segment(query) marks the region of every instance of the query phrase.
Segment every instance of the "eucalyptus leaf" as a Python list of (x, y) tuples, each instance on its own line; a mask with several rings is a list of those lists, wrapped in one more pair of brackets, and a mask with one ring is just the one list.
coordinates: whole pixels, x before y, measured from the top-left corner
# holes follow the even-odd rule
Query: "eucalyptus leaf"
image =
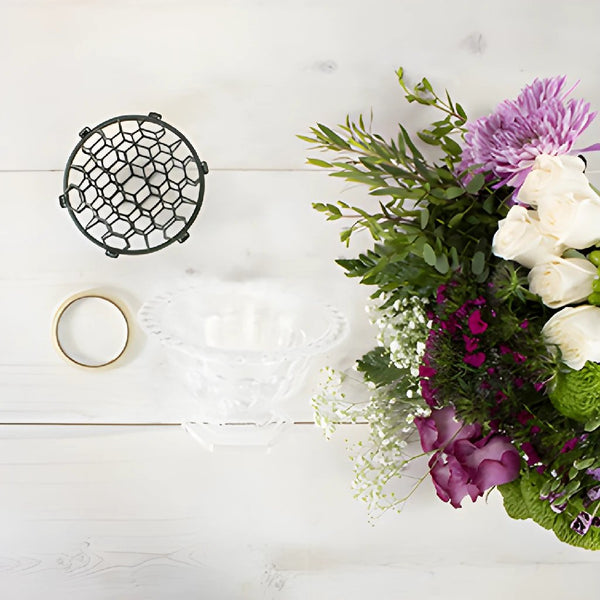
[(471, 263), (471, 269), (474, 275), (480, 275), (483, 273), (485, 266), (485, 254), (481, 251), (477, 251), (473, 256)]
[(445, 190), (444, 195), (446, 199), (451, 200), (457, 198), (461, 196), (465, 193), (465, 189), (462, 188), (457, 186), (451, 186)]
[(423, 258), (426, 263), (431, 266), (435, 266), (437, 258), (434, 250), (429, 243), (425, 243), (423, 247)]
[(439, 273), (444, 274), (448, 273), (450, 267), (447, 256), (443, 254), (438, 256), (435, 264), (436, 269)]
[(479, 192), (485, 183), (485, 176), (481, 173), (477, 173), (473, 175), (471, 180), (467, 183), (466, 187), (466, 191), (471, 194), (475, 194)]

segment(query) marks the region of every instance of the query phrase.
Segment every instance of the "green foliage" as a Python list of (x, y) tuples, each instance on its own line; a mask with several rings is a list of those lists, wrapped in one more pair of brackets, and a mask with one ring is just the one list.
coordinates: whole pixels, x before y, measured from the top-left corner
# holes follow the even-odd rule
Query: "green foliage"
[[(437, 371), (432, 383), (445, 403), (453, 405), (463, 421), (480, 423), (486, 432), (491, 430), (490, 422), (500, 423), (502, 433), (519, 443), (531, 440), (530, 427), (534, 424), (545, 432), (554, 454), (553, 444), (563, 445), (573, 435), (570, 427), (558, 433), (548, 426), (548, 421), (568, 423), (566, 418), (555, 419), (556, 413), (545, 394), (536, 390), (534, 384), (545, 381), (553, 376), (556, 366), (554, 357), (548, 351), (541, 335), (541, 330), (545, 320), (542, 312), (536, 312), (535, 308), (522, 305), (509, 310), (506, 305), (513, 297), (505, 295), (503, 300), (496, 295), (497, 289), (486, 284), (477, 286), (468, 278), (455, 276), (452, 286), (447, 286), (445, 303), (434, 308), (441, 323), (454, 323), (457, 328), (440, 329), (430, 353), (430, 357)], [(482, 320), (487, 326), (484, 332), (472, 338), (478, 343), (475, 351), (485, 356), (481, 367), (475, 367), (462, 360), (469, 352), (465, 345), (464, 334), (469, 335), (468, 317), (475, 308), (479, 310)], [(504, 276), (512, 276), (513, 271), (501, 268), (501, 273), (494, 273), (492, 280), (506, 293), (511, 283), (504, 280)], [(524, 413), (529, 416), (525, 426), (521, 421)], [(481, 299), (481, 305), (472, 304), (475, 298)], [(488, 372), (487, 368), (493, 368), (493, 378)]]
[(372, 382), (377, 386), (388, 385), (398, 380), (404, 375), (403, 370), (395, 366), (392, 362), (390, 357), (389, 350), (382, 347), (377, 347), (370, 351), (357, 361), (357, 370), (363, 374), (366, 381)]
[(446, 276), (435, 269), (424, 268), (423, 260), (413, 254), (408, 254), (401, 260), (390, 256), (390, 249), (386, 246), (378, 244), (373, 249), (361, 254), (355, 259), (340, 259), (335, 261), (346, 270), (346, 274), (350, 277), (359, 277), (364, 284), (378, 287), (372, 296), (377, 297), (382, 293), (388, 294), (392, 302), (401, 297), (408, 297), (416, 295), (427, 298), (432, 295), (437, 287), (446, 280)]
[[(412, 135), (401, 123), (395, 136), (388, 140), (373, 132), (362, 116), (333, 129), (321, 123), (312, 128), (309, 135), (299, 137), (327, 154), (326, 159), (309, 158), (307, 164), (330, 171), (328, 175), (365, 186), (365, 201), (352, 206), (343, 201), (314, 203), (314, 208), (333, 221), (348, 221), (340, 237), (347, 246), (355, 232), (366, 229), (373, 239), (373, 247), (354, 258), (337, 260), (348, 276), (373, 287), (379, 303), (374, 321), (379, 328), (378, 345), (357, 362), (356, 369), (372, 392), (368, 402), (344, 408), (345, 394), (333, 374), (329, 379), (329, 389), (314, 398), (316, 421), (330, 433), (335, 428), (335, 416), (353, 421), (359, 418), (369, 423), (370, 436), (368, 445), (355, 458), (355, 493), (372, 507), (380, 507), (385, 487), (412, 459), (403, 450), (414, 429), (414, 417), (430, 414), (422, 395), (432, 394), (438, 406), (453, 406), (460, 421), (481, 424), (482, 434), (508, 436), (523, 458), (521, 478), (500, 487), (507, 513), (515, 519), (532, 519), (571, 545), (600, 549), (600, 528), (594, 527), (583, 537), (571, 529), (571, 523), (584, 508), (594, 516), (600, 507), (600, 501), (589, 502), (588, 492), (600, 487), (593, 470), (600, 469), (600, 369), (598, 365), (574, 374), (561, 365), (560, 356), (547, 350), (541, 331), (551, 313), (528, 289), (527, 270), (493, 256), (491, 246), (500, 219), (506, 216), (512, 189), (499, 187), (490, 174), (461, 171), (461, 150), (467, 119), (464, 109), (446, 94), (440, 97), (426, 78), (409, 88), (401, 68), (397, 76), (408, 103), (417, 103), (443, 114), (428, 127)], [(596, 282), (589, 302), (600, 306), (600, 283)], [(429, 376), (419, 377), (426, 349)], [(587, 256), (596, 266), (600, 265), (600, 250)], [(468, 320), (475, 312), (476, 334)], [(334, 417), (326, 415), (325, 406), (333, 407)], [(401, 504), (405, 499), (391, 499), (392, 506)]]
[[(312, 401), (316, 423), (330, 436), (339, 422), (366, 422), (369, 427), (369, 439), (351, 450), (353, 463), (355, 496), (366, 503), (371, 519), (391, 508), (400, 510), (406, 498), (399, 498), (388, 488), (388, 484), (402, 475), (403, 468), (416, 457), (404, 450), (415, 432), (413, 422), (415, 416), (426, 414), (427, 409), (419, 393), (418, 369), (424, 349), (422, 341), (426, 334), (428, 325), (425, 309), (420, 298), (408, 298), (393, 301), (383, 294), (376, 305), (367, 307), (371, 321), (378, 330), (377, 340), (380, 345), (362, 358), (355, 367), (363, 377), (357, 382), (355, 374), (344, 375), (325, 368), (326, 377)], [(364, 389), (358, 391), (355, 386), (366, 383), (370, 392), (368, 401), (363, 401)], [(356, 395), (360, 400), (353, 400)]]
[[(526, 507), (522, 512), (528, 512), (527, 516), (531, 518), (539, 525), (554, 532), (560, 540), (571, 545), (593, 550), (600, 550), (600, 528), (593, 527), (584, 535), (577, 534), (570, 525), (580, 512), (585, 510), (593, 514), (597, 508), (597, 502), (584, 509), (582, 500), (578, 498), (573, 498), (564, 512), (558, 513), (553, 510), (549, 502), (541, 500), (540, 496), (544, 487), (549, 480), (545, 475), (529, 470), (522, 474), (519, 482), (523, 501)], [(503, 486), (499, 486), (504, 495)], [(514, 515), (509, 512), (510, 517)]]
[(397, 289), (399, 295), (409, 295), (416, 290), (402, 287), (410, 280), (427, 296), (457, 269), (472, 274), (476, 281), (485, 281), (494, 259), (491, 255), (490, 241), (497, 227), (497, 221), (507, 213), (504, 201), (509, 194), (506, 188), (494, 190), (481, 172), (473, 175), (457, 172), (462, 148), (457, 141), (465, 132), (466, 114), (461, 106), (454, 103), (448, 94), (443, 98), (437, 95), (428, 80), (424, 79), (411, 90), (407, 85), (401, 68), (397, 75), (407, 101), (426, 105), (441, 111), (445, 116), (417, 134), (420, 143), (435, 148), (440, 154), (438, 162), (429, 162), (405, 127), (400, 123), (397, 137), (388, 141), (368, 128), (362, 116), (355, 122), (349, 119), (335, 131), (321, 123), (312, 128), (310, 136), (298, 136), (316, 148), (334, 155), (331, 160), (308, 158), (308, 163), (314, 166), (330, 169), (330, 176), (366, 185), (373, 200), (362, 206), (350, 206), (343, 202), (314, 204), (315, 209), (325, 213), (329, 220), (348, 219), (353, 223), (341, 233), (341, 240), (348, 244), (354, 231), (367, 229), (377, 244), (372, 251), (352, 261), (339, 261), (350, 277), (360, 277), (362, 283), (386, 290)]
[(564, 415), (572, 419), (584, 422), (597, 421), (600, 416), (600, 365), (588, 361), (583, 368), (577, 371), (571, 371), (557, 374), (553, 388), (549, 391), (549, 396), (555, 408)]
[(531, 517), (530, 511), (523, 497), (521, 490), (521, 479), (517, 479), (513, 481), (499, 486), (497, 486), (503, 497), (504, 508), (509, 516), (514, 519), (527, 519)]

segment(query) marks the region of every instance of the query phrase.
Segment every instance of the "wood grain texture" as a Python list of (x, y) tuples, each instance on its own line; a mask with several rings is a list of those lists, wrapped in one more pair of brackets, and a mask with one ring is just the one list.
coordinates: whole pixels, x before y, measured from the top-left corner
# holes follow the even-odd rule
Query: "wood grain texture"
[(293, 137), (315, 122), (337, 123), (350, 113), (375, 111), (377, 130), (393, 133), (400, 115), (416, 124), (428, 117), (415, 107), (402, 107), (394, 73), (400, 64), (406, 67), (410, 78), (429, 77), (433, 83), (453, 91), (475, 114), (485, 112), (535, 77), (568, 73), (572, 80), (582, 79), (578, 92), (600, 106), (600, 78), (595, 63), (598, 47), (596, 28), (600, 7), (594, 0), (551, 4), (543, 0), (491, 2), (431, 0), (375, 0), (367, 6), (358, 0), (224, 0), (106, 0), (4, 0), (0, 5), (0, 75), (3, 85), (0, 118), (0, 169), (62, 169), (81, 129), (118, 114), (157, 111), (183, 131), (213, 168), (303, 168), (305, 146)]
[[(362, 309), (368, 292), (345, 278), (333, 259), (354, 254), (367, 240), (346, 251), (337, 241), (340, 223), (327, 223), (309, 207), (311, 202), (336, 200), (341, 184), (305, 166), (306, 145), (294, 137), (318, 121), (331, 125), (374, 109), (374, 129), (392, 135), (400, 119), (415, 129), (431, 118), (424, 110), (403, 104), (393, 71), (402, 64), (411, 82), (426, 74), (437, 87), (447, 87), (474, 117), (483, 114), (536, 77), (567, 73), (571, 82), (581, 80), (576, 93), (600, 108), (600, 74), (596, 64), (600, 43), (596, 33), (600, 4), (592, 0), (556, 3), (546, 1), (406, 0), (221, 0), (0, 0), (0, 132), (0, 204), (2, 219), (0, 282), (0, 423), (39, 423), (35, 426), (0, 426), (0, 594), (3, 600), (180, 600), (310, 600), (514, 598), (566, 599), (592, 595), (600, 583), (597, 555), (565, 546), (532, 523), (510, 521), (503, 512), (498, 495), (456, 511), (439, 502), (427, 482), (400, 516), (388, 513), (373, 527), (367, 523), (364, 507), (353, 500), (344, 439), (365, 437), (362, 426), (346, 428), (328, 445), (317, 430), (299, 425), (289, 429), (269, 454), (250, 448), (229, 448), (210, 454), (179, 427), (48, 426), (43, 423), (175, 423), (203, 418), (195, 399), (186, 391), (159, 345), (136, 332), (133, 351), (119, 369), (91, 375), (63, 364), (49, 343), (52, 312), (66, 296), (85, 288), (101, 288), (120, 296), (134, 313), (146, 297), (196, 274), (233, 279), (274, 276), (337, 304), (350, 318), (353, 336), (319, 362), (347, 368), (374, 340)], [(116, 114), (159, 112), (190, 139), (209, 166), (205, 204), (187, 242), (152, 256), (110, 260), (80, 236), (58, 205), (63, 168), (81, 130)], [(304, 389), (285, 407), (296, 420), (310, 419), (309, 397), (320, 363), (315, 363)], [(366, 191), (352, 188), (342, 197), (363, 200)], [(582, 146), (599, 141), (593, 127), (582, 139)], [(599, 169), (600, 158), (589, 156), (589, 173)]]
[(51, 599), (67, 595), (87, 600), (120, 598), (138, 600), (170, 598), (253, 599), (293, 600), (309, 597), (317, 599), (377, 597), (392, 600), (399, 598), (476, 598), (483, 587), (487, 598), (500, 599), (512, 592), (518, 599), (537, 595), (557, 600), (599, 584), (598, 555), (561, 545), (553, 536), (530, 523), (507, 520), (496, 493), (489, 500), (455, 510), (437, 500), (428, 482), (417, 492), (402, 514), (388, 513), (372, 526), (367, 523), (364, 506), (353, 499), (349, 485), (351, 474), (344, 438), (354, 443), (365, 436), (363, 427), (344, 427), (334, 442), (326, 442), (317, 428), (294, 428), (270, 453), (237, 448), (207, 453), (179, 428), (150, 427), (144, 428), (0, 428), (0, 587), (8, 600), (35, 600), (47, 589)]

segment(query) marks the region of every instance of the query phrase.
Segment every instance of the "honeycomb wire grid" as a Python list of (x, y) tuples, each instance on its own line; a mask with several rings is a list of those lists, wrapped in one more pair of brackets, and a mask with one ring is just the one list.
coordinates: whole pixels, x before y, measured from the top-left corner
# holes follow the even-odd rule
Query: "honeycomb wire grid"
[(82, 139), (73, 152), (65, 169), (64, 188), (60, 203), (68, 210), (79, 229), (92, 241), (105, 249), (108, 255), (115, 257), (121, 254), (141, 254), (156, 251), (177, 240), (182, 242), (189, 237), (187, 231), (200, 210), (204, 189), (204, 175), (208, 170), (205, 163), (200, 161), (193, 147), (182, 134), (162, 121), (160, 115), (151, 112), (149, 116), (132, 116), (116, 117), (92, 129), (85, 128), (80, 134)]

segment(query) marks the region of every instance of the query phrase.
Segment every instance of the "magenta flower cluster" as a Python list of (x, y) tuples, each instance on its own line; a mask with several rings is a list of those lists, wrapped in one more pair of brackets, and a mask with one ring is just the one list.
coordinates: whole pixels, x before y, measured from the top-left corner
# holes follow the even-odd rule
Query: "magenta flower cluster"
[[(473, 300), (468, 300), (457, 310), (446, 317), (442, 318), (432, 312), (428, 315), (432, 320), (433, 325), (426, 343), (426, 350), (420, 370), (420, 383), (422, 396), (429, 406), (434, 407), (437, 403), (435, 397), (435, 390), (432, 383), (436, 372), (431, 359), (431, 352), (435, 347), (438, 337), (445, 334), (462, 337), (464, 352), (462, 359), (464, 363), (476, 368), (482, 367), (486, 360), (486, 354), (480, 348), (481, 341), (479, 336), (487, 330), (489, 324), (483, 320), (481, 309), (486, 303), (484, 297), (479, 297)], [(443, 305), (446, 300), (447, 285), (443, 284), (438, 287), (437, 294), (437, 305)]]
[(440, 409), (433, 409), (429, 417), (417, 417), (415, 421), (420, 437), (422, 447), (425, 452), (434, 452), (429, 461), (430, 472), (438, 497), (456, 508), (460, 508), (462, 500), (467, 495), (474, 501), (491, 487), (512, 481), (518, 477), (520, 466), (520, 455), (508, 438), (493, 433), (482, 438), (480, 424), (466, 425), (457, 420), (454, 408), (445, 407)]
[[(537, 79), (530, 85), (524, 88), (516, 100), (505, 100), (489, 115), (468, 123), (460, 170), (472, 169), (477, 172), (491, 173), (500, 180), (499, 185), (508, 185), (518, 188), (522, 185), (537, 156), (541, 154), (559, 155), (574, 152), (574, 142), (595, 118), (596, 113), (590, 111), (590, 104), (582, 100), (566, 99), (572, 90), (563, 91), (567, 77), (560, 76), (546, 79)], [(593, 146), (584, 150), (599, 149)]]

